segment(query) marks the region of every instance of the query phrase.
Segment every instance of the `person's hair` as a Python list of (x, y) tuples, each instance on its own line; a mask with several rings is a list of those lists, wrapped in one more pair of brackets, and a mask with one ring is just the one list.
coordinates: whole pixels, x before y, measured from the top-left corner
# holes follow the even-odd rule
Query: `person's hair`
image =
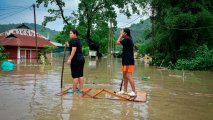
[(124, 28), (123, 31), (124, 32), (128, 35), (126, 36), (129, 36), (131, 39), (131, 33), (129, 28)]
[(77, 35), (76, 36), (80, 35), (79, 34), (77, 30), (74, 29), (70, 31), (72, 32)]

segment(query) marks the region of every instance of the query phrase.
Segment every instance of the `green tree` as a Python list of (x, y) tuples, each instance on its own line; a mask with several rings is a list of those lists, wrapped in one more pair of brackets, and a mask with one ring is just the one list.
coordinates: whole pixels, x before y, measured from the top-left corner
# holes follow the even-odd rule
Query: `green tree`
[[(65, 16), (64, 12), (65, 2), (61, 0), (37, 0), (38, 5), (42, 4), (46, 7), (51, 4), (56, 4), (58, 7), (58, 9), (49, 9), (50, 16), (45, 17), (45, 19), (43, 23), (43, 25), (45, 25), (49, 22), (54, 21), (58, 18), (62, 18), (63, 20), (66, 25), (74, 25), (76, 29), (77, 29), (83, 34), (82, 37), (86, 42), (90, 48), (91, 49), (97, 49), (99, 52), (99, 46), (106, 42), (100, 42), (100, 40), (107, 40), (108, 34), (108, 22), (111, 18), (114, 22), (117, 16), (116, 14), (115, 7), (116, 7), (123, 13), (128, 17), (130, 17), (132, 13), (135, 13), (140, 14), (140, 8), (144, 8), (146, 3), (145, 0), (131, 0), (133, 1), (125, 0), (118, 0), (114, 1), (110, 0), (80, 0), (79, 7), (78, 11), (72, 13), (71, 16)], [(105, 43), (103, 47), (103, 48), (107, 48)], [(117, 25), (115, 21), (114, 23), (115, 27)]]
[(70, 35), (69, 37), (70, 33), (70, 29), (71, 30), (75, 28), (75, 26), (71, 25), (66, 25), (63, 27), (63, 31), (59, 32), (60, 33), (56, 35), (55, 38), (56, 41), (63, 44), (70, 39)]
[(205, 44), (199, 47), (198, 48), (195, 53), (195, 57), (192, 59), (180, 59), (176, 62), (175, 66), (177, 69), (181, 69), (198, 70), (212, 70), (213, 66), (213, 49), (211, 50), (209, 50), (207, 46)]
[(155, 11), (155, 22), (156, 30), (154, 46), (155, 46), (155, 53), (154, 60), (157, 65), (159, 65), (163, 59), (164, 61), (164, 66), (167, 66), (171, 64), (175, 64), (178, 59), (190, 59), (196, 56), (195, 52), (199, 46), (206, 44), (209, 49), (213, 49), (213, 33), (212, 35), (213, 27), (213, 7), (212, 0), (164, 0), (164, 3), (160, 0), (153, 0), (151, 4)]

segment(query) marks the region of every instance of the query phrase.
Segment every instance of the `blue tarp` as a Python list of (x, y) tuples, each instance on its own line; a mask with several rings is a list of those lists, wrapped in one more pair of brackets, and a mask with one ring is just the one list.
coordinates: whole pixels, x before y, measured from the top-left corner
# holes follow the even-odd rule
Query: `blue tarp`
[(14, 69), (15, 68), (15, 64), (13, 62), (9, 61), (3, 61), (1, 64), (1, 69), (4, 71), (10, 71)]

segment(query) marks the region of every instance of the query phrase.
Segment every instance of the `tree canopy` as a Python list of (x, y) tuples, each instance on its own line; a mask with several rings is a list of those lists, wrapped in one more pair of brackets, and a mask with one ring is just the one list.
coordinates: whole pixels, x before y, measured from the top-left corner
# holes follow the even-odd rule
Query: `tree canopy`
[[(157, 0), (153, 0), (151, 4), (155, 11), (156, 12), (155, 17), (155, 26), (156, 26), (154, 46), (155, 46), (155, 54), (154, 56), (155, 60), (155, 64), (158, 65), (164, 60), (164, 66), (170, 66), (170, 65), (174, 66), (179, 59), (179, 66), (182, 60), (191, 60), (197, 56), (196, 52), (200, 46), (206, 45), (209, 49), (209, 50), (213, 48), (213, 4), (212, 0), (164, 0), (164, 2)], [(200, 48), (205, 48), (205, 46)]]
[[(166, 67), (181, 69), (202, 69), (206, 68), (210, 69), (213, 68), (213, 56), (211, 55), (213, 46), (213, 1), (211, 0), (137, 0), (98, 0), (79, 0), (78, 10), (69, 14), (68, 16), (64, 14), (64, 8), (66, 5), (66, 1), (58, 0), (37, 0), (38, 5), (43, 5), (49, 9), (50, 16), (45, 17), (43, 24), (44, 25), (59, 18), (65, 22), (64, 30), (55, 38), (62, 43), (69, 38), (69, 30), (74, 28), (80, 31), (80, 37), (83, 41), (84, 44), (90, 48), (102, 53), (107, 53), (107, 48), (109, 29), (108, 21), (113, 21), (114, 25), (112, 30), (115, 31), (117, 27), (116, 16), (117, 18), (117, 10), (129, 17), (134, 13), (137, 14), (150, 13), (152, 9), (153, 15), (151, 18), (153, 29), (145, 30), (145, 34), (138, 38), (147, 39), (147, 43), (140, 44), (140, 42), (137, 43), (140, 48), (138, 50), (144, 53), (151, 53), (154, 65), (162, 65)], [(47, 6), (56, 4), (57, 8), (52, 9)], [(150, 9), (142, 13), (141, 10), (148, 6)], [(201, 56), (200, 51), (204, 51), (205, 56)], [(187, 68), (183, 66), (193, 66)], [(199, 59), (204, 57), (206, 59)]]
[[(146, 0), (131, 0), (133, 1), (125, 0), (118, 0), (114, 1), (110, 0), (79, 0), (80, 2), (78, 8), (78, 10), (73, 12), (67, 16), (64, 13), (64, 7), (66, 6), (66, 2), (61, 0), (37, 0), (38, 5), (43, 5), (46, 7), (53, 4), (59, 7), (57, 8), (59, 9), (53, 9), (49, 8), (48, 11), (50, 14), (50, 16), (46, 16), (43, 25), (45, 25), (49, 22), (53, 21), (59, 18), (62, 18), (65, 24), (65, 26), (71, 26), (72, 30), (74, 28), (80, 31), (81, 35), (81, 38), (86, 41), (85, 43), (91, 48), (89, 49), (94, 49), (98, 51), (100, 50), (99, 46), (101, 45), (103, 49), (100, 51), (105, 52), (106, 52), (108, 36), (108, 24), (109, 20), (115, 21), (114, 22), (114, 23), (115, 28), (117, 24), (115, 20), (117, 16), (115, 7), (116, 8), (120, 11), (119, 12), (124, 14), (128, 17), (130, 17), (133, 13), (137, 14), (141, 14), (140, 10), (146, 6)], [(58, 38), (65, 37), (67, 33), (63, 32), (61, 32), (61, 37), (57, 36)], [(68, 31), (67, 30), (68, 27), (65, 27), (64, 31)]]

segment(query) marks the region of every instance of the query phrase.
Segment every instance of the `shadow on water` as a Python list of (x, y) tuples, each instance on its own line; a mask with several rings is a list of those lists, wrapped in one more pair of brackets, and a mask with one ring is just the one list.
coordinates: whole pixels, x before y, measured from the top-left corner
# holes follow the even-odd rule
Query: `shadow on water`
[[(27, 120), (31, 119), (46, 120), (64, 120), (77, 119), (82, 120), (86, 119), (123, 120), (158, 120), (178, 120), (182, 119), (189, 120), (189, 119), (198, 120), (203, 119), (208, 120), (213, 118), (212, 111), (213, 113), (213, 82), (212, 80), (213, 76), (212, 72), (202, 72), (198, 71), (194, 72), (187, 71), (165, 70), (160, 70), (153, 67), (145, 66), (136, 60), (136, 65), (134, 75), (134, 79), (136, 84), (136, 88), (139, 92), (142, 90), (148, 92), (148, 101), (144, 103), (131, 102), (114, 100), (82, 98), (77, 94), (69, 94), (62, 96), (55, 96), (55, 94), (61, 91), (60, 86), (62, 59), (58, 57), (50, 61), (51, 63), (47, 65), (37, 65), (35, 61), (31, 60), (23, 61), (14, 61), (18, 65), (13, 71), (7, 72), (0, 72), (0, 115), (2, 120)], [(98, 88), (106, 88), (118, 91), (119, 89), (122, 76), (121, 69), (121, 59), (110, 59), (104, 58), (97, 60), (86, 58), (84, 73), (85, 73), (85, 87)], [(65, 64), (64, 73), (64, 89), (71, 85), (71, 78), (69, 65)]]

